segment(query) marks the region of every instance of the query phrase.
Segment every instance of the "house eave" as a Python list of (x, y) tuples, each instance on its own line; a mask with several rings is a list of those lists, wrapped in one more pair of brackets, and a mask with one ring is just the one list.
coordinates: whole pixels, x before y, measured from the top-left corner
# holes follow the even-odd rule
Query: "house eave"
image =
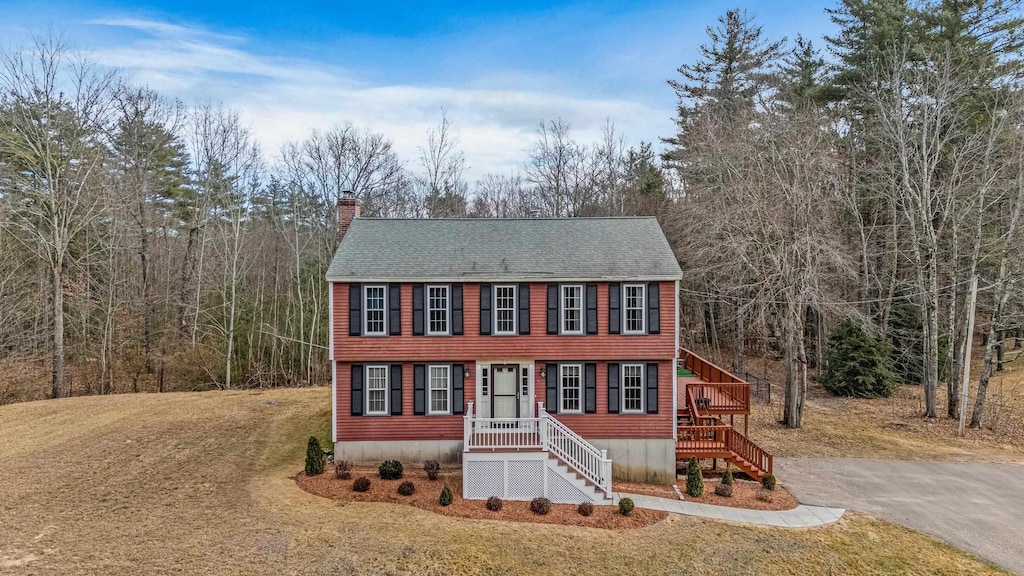
[(519, 282), (619, 282), (642, 281), (678, 281), (682, 279), (682, 275), (607, 276), (597, 277), (573, 277), (526, 275), (492, 276), (470, 276), (454, 277), (448, 276), (426, 277), (372, 277), (334, 276), (328, 275), (325, 281), (337, 283), (455, 283), (463, 282), (484, 283)]

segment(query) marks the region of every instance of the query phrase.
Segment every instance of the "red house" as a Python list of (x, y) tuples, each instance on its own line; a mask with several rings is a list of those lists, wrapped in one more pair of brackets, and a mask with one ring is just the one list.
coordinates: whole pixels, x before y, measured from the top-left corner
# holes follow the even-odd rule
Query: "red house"
[(393, 458), (409, 463), (432, 459), (462, 465), (465, 498), (528, 498), (544, 495), (557, 502), (602, 501), (610, 496), (612, 478), (665, 484), (674, 481), (677, 455), (677, 416), (680, 410), (676, 376), (678, 343), (677, 288), (682, 272), (655, 218), (493, 219), (359, 219), (357, 200), (348, 195), (339, 202), (340, 244), (327, 273), (331, 299), (330, 348), (333, 376), (333, 438), (336, 458), (369, 465)]

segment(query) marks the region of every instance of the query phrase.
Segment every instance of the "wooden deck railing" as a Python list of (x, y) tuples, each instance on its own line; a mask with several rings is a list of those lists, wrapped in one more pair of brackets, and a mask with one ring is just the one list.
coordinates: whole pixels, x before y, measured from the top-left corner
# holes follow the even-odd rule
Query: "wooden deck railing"
[(773, 459), (772, 455), (762, 449), (748, 439), (738, 431), (730, 427), (728, 444), (730, 450), (734, 452), (753, 465), (768, 474), (773, 474)]
[(744, 380), (721, 368), (691, 351), (684, 348), (680, 348), (679, 355), (686, 369), (692, 372), (706, 382), (717, 383), (746, 383)]
[(712, 425), (679, 426), (679, 440), (677, 445), (681, 452), (708, 455), (719, 455), (719, 457), (728, 457), (735, 454), (766, 474), (773, 474), (773, 456), (748, 439), (744, 435), (727, 424), (716, 424)]
[(750, 404), (750, 386), (746, 382), (730, 383), (702, 383), (686, 383), (687, 393), (693, 395), (696, 399), (697, 408), (702, 412), (726, 411), (735, 410), (749, 410)]

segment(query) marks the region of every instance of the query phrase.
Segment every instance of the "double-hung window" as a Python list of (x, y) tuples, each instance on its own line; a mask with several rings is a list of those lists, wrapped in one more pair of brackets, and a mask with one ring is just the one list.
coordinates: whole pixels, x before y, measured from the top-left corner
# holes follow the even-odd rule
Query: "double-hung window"
[(582, 366), (579, 364), (564, 364), (560, 366), (560, 400), (559, 413), (583, 413), (582, 398)]
[(428, 379), (429, 401), (428, 414), (451, 414), (451, 367), (447, 365), (432, 365), (428, 367)]
[(494, 333), (498, 335), (507, 335), (516, 334), (516, 285), (497, 285), (495, 288), (495, 304), (494, 308), (495, 312), (495, 328)]
[(628, 334), (644, 334), (646, 329), (645, 322), (645, 307), (646, 287), (642, 284), (624, 284), (623, 289), (624, 311), (624, 328), (623, 333)]
[(643, 382), (644, 384), (643, 372), (644, 366), (641, 364), (622, 364), (622, 413), (644, 413), (643, 399), (644, 393)]
[(378, 336), (386, 335), (386, 287), (382, 285), (369, 285), (364, 287), (364, 335)]
[(371, 365), (366, 367), (366, 409), (365, 413), (368, 415), (388, 415), (388, 392), (387, 388), (388, 378), (388, 366), (375, 366)]
[(450, 290), (449, 286), (441, 285), (443, 286), (427, 286), (427, 314), (428, 318), (427, 327), (427, 335), (445, 335), (449, 334), (450, 304)]
[(563, 285), (561, 288), (561, 334), (583, 334), (583, 285)]

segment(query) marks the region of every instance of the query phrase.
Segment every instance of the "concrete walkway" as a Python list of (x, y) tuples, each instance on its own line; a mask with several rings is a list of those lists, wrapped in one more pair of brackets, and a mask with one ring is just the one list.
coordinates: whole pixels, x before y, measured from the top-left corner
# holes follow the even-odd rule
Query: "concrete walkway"
[(801, 505), (794, 509), (781, 511), (759, 511), (705, 504), (660, 497), (617, 492), (612, 494), (616, 506), (622, 497), (629, 497), (637, 507), (679, 514), (765, 526), (796, 528), (805, 528), (821, 526), (837, 521), (844, 513), (844, 509)]
[(1024, 516), (1024, 466), (992, 463), (873, 460), (869, 459), (786, 459), (776, 458), (775, 473), (788, 490), (801, 502), (843, 507), (868, 513), (931, 535), (1016, 573), (1024, 575), (1024, 540), (1021, 536), (1021, 520)]

